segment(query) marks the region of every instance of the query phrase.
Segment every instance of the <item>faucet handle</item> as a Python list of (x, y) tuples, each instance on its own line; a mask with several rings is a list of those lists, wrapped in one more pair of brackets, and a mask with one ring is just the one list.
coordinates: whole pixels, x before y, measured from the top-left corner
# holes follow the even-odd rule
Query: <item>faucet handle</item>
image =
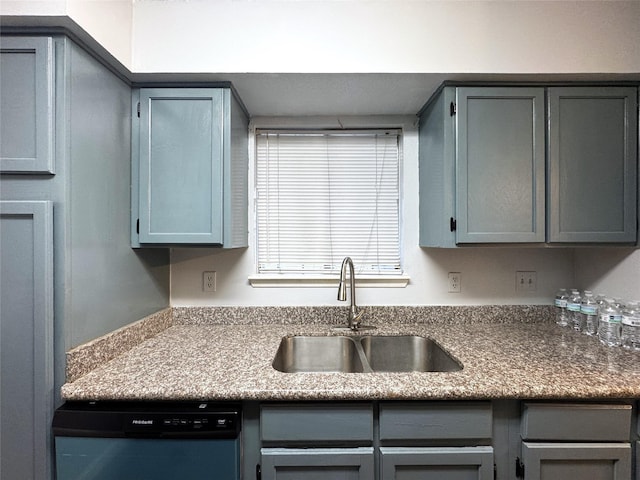
[(353, 314), (353, 316), (351, 320), (351, 329), (353, 330), (357, 330), (360, 326), (361, 321), (361, 317), (365, 314), (363, 310), (357, 311), (356, 309)]

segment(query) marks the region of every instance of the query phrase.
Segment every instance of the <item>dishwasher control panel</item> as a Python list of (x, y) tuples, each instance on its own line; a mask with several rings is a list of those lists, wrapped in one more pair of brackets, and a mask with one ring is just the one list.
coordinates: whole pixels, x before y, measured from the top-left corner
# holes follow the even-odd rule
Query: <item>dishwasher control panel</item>
[(54, 434), (60, 436), (146, 437), (161, 438), (191, 437), (196, 438), (234, 438), (238, 436), (241, 426), (241, 414), (240, 405), (236, 404), (196, 402), (68, 402), (56, 411), (53, 424)]

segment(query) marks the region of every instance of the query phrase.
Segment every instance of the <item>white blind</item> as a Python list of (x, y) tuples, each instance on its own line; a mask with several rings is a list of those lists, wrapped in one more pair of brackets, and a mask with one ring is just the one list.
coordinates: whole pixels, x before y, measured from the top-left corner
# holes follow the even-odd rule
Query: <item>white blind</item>
[(358, 272), (368, 274), (401, 274), (399, 231), (399, 130), (371, 131), (263, 131), (256, 133), (256, 196), (258, 273), (337, 273), (344, 256), (351, 256)]

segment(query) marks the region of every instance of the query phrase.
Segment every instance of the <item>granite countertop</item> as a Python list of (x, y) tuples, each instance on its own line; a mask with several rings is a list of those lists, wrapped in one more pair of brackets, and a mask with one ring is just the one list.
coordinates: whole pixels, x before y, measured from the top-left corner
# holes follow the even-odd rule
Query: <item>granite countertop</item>
[(437, 322), (431, 323), (391, 322), (377, 323), (377, 329), (362, 334), (387, 335), (412, 334), (430, 337), (448, 350), (465, 367), (459, 372), (363, 373), (281, 373), (271, 365), (282, 337), (288, 335), (339, 335), (332, 324), (313, 323), (237, 324), (182, 323), (174, 320), (168, 326), (124, 352), (69, 381), (61, 389), (65, 400), (172, 400), (198, 399), (217, 400), (283, 400), (460, 399), (552, 398), (565, 399), (614, 398), (640, 398), (640, 354), (603, 346), (594, 338), (557, 326), (548, 320), (531, 322)]

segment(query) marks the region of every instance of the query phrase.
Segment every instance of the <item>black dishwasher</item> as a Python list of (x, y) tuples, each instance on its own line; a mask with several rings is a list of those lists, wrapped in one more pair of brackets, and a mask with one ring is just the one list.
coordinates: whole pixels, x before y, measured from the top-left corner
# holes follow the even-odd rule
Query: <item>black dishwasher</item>
[(240, 442), (241, 414), (240, 405), (204, 402), (67, 402), (54, 413), (53, 428), (57, 480), (214, 480), (240, 480)]

